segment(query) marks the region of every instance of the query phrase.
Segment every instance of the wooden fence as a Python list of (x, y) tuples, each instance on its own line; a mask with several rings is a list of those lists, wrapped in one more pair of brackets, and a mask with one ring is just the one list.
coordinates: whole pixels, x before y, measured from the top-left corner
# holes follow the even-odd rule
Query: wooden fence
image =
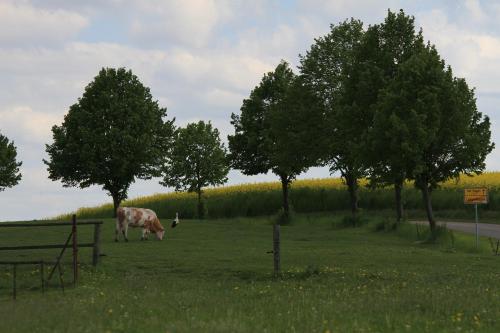
[[(57, 268), (59, 271), (60, 284), (64, 292), (64, 283), (63, 283), (60, 263), (65, 250), (69, 247), (71, 242), (72, 252), (73, 286), (76, 286), (78, 279), (78, 249), (84, 247), (93, 247), (92, 258), (92, 265), (97, 266), (100, 255), (100, 238), (102, 221), (91, 221), (77, 222), (74, 214), (71, 222), (43, 222), (21, 223), (0, 223), (0, 228), (22, 228), (45, 227), (55, 227), (72, 226), (71, 230), (65, 243), (63, 244), (24, 245), (18, 246), (0, 246), (0, 251), (14, 251), (31, 250), (54, 249), (61, 249), (61, 250), (47, 279), (44, 278), (44, 264), (51, 262), (41, 260), (19, 261), (0, 261), (0, 265), (12, 265), (13, 269), (13, 298), (16, 299), (16, 270), (18, 265), (24, 265), (29, 264), (36, 265), (40, 265), (41, 274), (42, 292), (44, 292), (46, 282), (48, 282)], [(85, 226), (88, 225), (94, 225), (93, 243), (78, 243), (78, 226)]]

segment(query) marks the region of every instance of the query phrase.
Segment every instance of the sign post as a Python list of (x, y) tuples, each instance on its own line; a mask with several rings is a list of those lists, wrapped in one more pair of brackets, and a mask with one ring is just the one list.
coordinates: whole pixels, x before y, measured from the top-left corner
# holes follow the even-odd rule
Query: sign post
[(487, 188), (474, 188), (472, 189), (464, 189), (464, 204), (475, 204), (475, 213), (476, 235), (476, 248), (478, 248), (479, 241), (478, 216), (478, 211), (477, 204), (488, 204), (488, 193)]

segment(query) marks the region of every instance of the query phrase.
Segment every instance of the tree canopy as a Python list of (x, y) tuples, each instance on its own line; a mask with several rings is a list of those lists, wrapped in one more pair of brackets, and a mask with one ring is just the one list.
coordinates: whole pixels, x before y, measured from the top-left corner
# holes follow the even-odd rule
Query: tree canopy
[(372, 67), (365, 66), (364, 58), (369, 54), (369, 49), (363, 46), (364, 33), (362, 21), (352, 19), (336, 25), (331, 25), (331, 31), (326, 35), (317, 39), (305, 56), (300, 56), (301, 63), (300, 67), (301, 75), (305, 83), (318, 99), (323, 109), (328, 133), (324, 141), (322, 161), (330, 166), (331, 173), (339, 170), (349, 189), (352, 213), (355, 214), (358, 209), (358, 199), (357, 195), (358, 179), (366, 174), (366, 166), (364, 165), (361, 152), (365, 144), (366, 131), (371, 124), (372, 116), (372, 110), (370, 106), (376, 97), (378, 75), (374, 75), (371, 71)]
[(13, 142), (10, 142), (8, 138), (0, 133), (0, 191), (4, 191), (7, 187), (8, 188), (12, 187), (18, 184), (22, 176), (19, 169), (23, 162), (17, 162), (17, 151), (15, 146)]
[(184, 128), (180, 128), (176, 130), (174, 143), (169, 157), (167, 162), (162, 169), (163, 179), (160, 183), (165, 186), (173, 186), (177, 191), (186, 190), (189, 192), (196, 192), (198, 195), (198, 217), (203, 218), (205, 214), (203, 205), (201, 199), (203, 187), (221, 185), (227, 181), (227, 175), (229, 171), (229, 163), (226, 150), (220, 139), (218, 130), (212, 127), (210, 122), (199, 121), (198, 123), (190, 123)]
[(145, 87), (131, 71), (124, 69), (103, 68), (90, 84), (86, 87), (82, 97), (68, 111), (61, 126), (54, 125), (52, 129), (54, 143), (45, 146), (50, 159), (43, 162), (48, 166), (50, 180), (61, 180), (64, 186), (77, 186), (84, 188), (93, 185), (99, 185), (112, 196), (115, 210), (127, 196), (128, 189), (136, 178), (145, 179), (160, 175), (160, 168), (169, 151), (174, 128), (172, 120), (166, 120), (166, 109), (159, 107), (158, 102), (153, 100), (149, 88)]

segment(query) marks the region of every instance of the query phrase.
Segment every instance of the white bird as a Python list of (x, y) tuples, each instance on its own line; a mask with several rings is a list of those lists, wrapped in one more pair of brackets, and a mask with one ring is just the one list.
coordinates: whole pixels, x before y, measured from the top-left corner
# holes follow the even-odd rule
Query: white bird
[(172, 222), (171, 228), (175, 228), (179, 223), (178, 213), (176, 211), (176, 216), (174, 220)]

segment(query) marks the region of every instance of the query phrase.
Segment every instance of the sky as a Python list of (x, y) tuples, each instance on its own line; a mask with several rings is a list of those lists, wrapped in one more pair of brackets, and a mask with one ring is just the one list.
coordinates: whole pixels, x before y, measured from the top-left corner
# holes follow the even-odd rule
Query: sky
[[(491, 118), (493, 142), (500, 137), (500, 22), (500, 2), (471, 0), (456, 1), (302, 0), (275, 1), (267, 0), (33, 0), (0, 0), (0, 132), (16, 143), (23, 178), (18, 186), (0, 192), (0, 221), (41, 219), (76, 210), (81, 207), (111, 202), (111, 198), (98, 185), (85, 189), (63, 187), (60, 181), (50, 181), (43, 159), (48, 159), (44, 146), (52, 142), (51, 127), (61, 123), (70, 106), (75, 103), (102, 67), (125, 67), (131, 70), (151, 92), (160, 105), (167, 108), (169, 118), (175, 117), (177, 127), (199, 120), (210, 121), (218, 128), (224, 141), (234, 131), (229, 121), (231, 113), (238, 113), (243, 100), (260, 81), (264, 73), (271, 71), (283, 58), (296, 69), (300, 54), (305, 54), (316, 38), (327, 34), (331, 25), (352, 17), (363, 20), (365, 26), (382, 22), (389, 9), (396, 11), (402, 8), (408, 14), (415, 16), (417, 27), (422, 27), (424, 38), (434, 44), (456, 76), (465, 78), (470, 86), (475, 87), (478, 109)], [(130, 187), (129, 198), (172, 190), (158, 185), (158, 178), (147, 181), (137, 181)], [(272, 174), (247, 177), (236, 171), (230, 171), (228, 184), (275, 180)], [(487, 157), (487, 171), (500, 170), (500, 146)], [(327, 168), (313, 168), (299, 178), (329, 177)]]

